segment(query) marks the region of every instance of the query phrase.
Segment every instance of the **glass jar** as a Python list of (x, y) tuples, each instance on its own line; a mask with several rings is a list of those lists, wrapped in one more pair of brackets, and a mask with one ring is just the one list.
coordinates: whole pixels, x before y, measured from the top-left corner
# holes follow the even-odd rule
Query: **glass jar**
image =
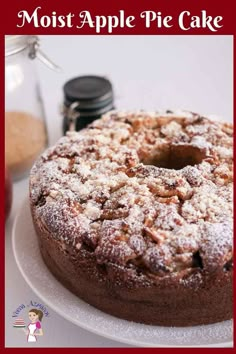
[(111, 82), (107, 78), (93, 75), (86, 75), (73, 78), (66, 82), (63, 87), (64, 95), (64, 104), (62, 110), (63, 118), (63, 131), (64, 135), (68, 130), (74, 130), (79, 131), (95, 120), (99, 118), (108, 111), (114, 109), (113, 94), (113, 88)]
[(37, 77), (34, 58), (37, 56), (36, 52), (38, 44), (38, 40), (37, 36), (8, 35), (5, 38), (5, 164), (7, 165), (14, 180), (22, 178), (26, 176), (35, 160), (48, 144), (47, 132), (44, 114), (43, 103), (41, 98), (39, 85)]

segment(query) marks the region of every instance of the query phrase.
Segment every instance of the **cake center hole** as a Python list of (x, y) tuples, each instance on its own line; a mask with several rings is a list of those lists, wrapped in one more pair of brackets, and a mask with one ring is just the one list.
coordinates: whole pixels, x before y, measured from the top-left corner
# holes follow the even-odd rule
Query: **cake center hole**
[(157, 151), (153, 151), (148, 158), (144, 159), (143, 162), (146, 165), (153, 165), (159, 167), (170, 169), (179, 170), (189, 165), (193, 166), (201, 163), (206, 156), (204, 150), (198, 148), (193, 146), (187, 145), (166, 145), (161, 149)]

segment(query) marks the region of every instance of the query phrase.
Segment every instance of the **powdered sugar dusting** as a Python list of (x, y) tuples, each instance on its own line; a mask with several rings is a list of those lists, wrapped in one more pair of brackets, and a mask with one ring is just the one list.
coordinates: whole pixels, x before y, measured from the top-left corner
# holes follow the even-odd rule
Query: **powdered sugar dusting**
[[(230, 224), (232, 217), (232, 127), (225, 123), (212, 121), (195, 113), (185, 112), (119, 112), (113, 111), (80, 132), (70, 132), (42, 155), (31, 170), (30, 181), (30, 197), (34, 218), (41, 228), (66, 244), (73, 245), (79, 253), (85, 243), (91, 247), (99, 264), (112, 264), (125, 267), (133, 267), (149, 277), (163, 278), (177, 275), (184, 285), (188, 279), (183, 275), (190, 274), (197, 266), (193, 255), (199, 254), (205, 271), (211, 272), (229, 262), (232, 256), (232, 231)], [(192, 151), (185, 156), (197, 155), (198, 163), (177, 169), (156, 166), (160, 161), (165, 160), (176, 146), (181, 148), (181, 154)]]

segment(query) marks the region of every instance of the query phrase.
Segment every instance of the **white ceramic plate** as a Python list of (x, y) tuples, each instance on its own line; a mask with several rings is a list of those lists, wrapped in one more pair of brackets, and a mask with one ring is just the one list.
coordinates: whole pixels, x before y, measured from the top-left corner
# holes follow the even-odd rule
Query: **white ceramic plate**
[(13, 249), (17, 264), (22, 274), (26, 281), (32, 289), (43, 301), (47, 305), (63, 317), (79, 326), (97, 334), (120, 342), (130, 344), (141, 347), (232, 347), (233, 327), (232, 321), (227, 321), (211, 325), (178, 328), (172, 327), (162, 327), (139, 324), (119, 319), (102, 312), (82, 301), (69, 291), (57, 281), (47, 268), (42, 259), (40, 254), (27, 200), (26, 200), (20, 209), (15, 221), (13, 229)]

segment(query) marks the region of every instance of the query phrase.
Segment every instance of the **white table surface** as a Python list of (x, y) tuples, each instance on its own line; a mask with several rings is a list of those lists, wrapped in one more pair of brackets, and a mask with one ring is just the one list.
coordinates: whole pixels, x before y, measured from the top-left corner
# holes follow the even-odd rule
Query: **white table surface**
[[(115, 104), (117, 108), (137, 109), (141, 108), (152, 110), (159, 108), (173, 109), (178, 108), (188, 109), (205, 114), (212, 114), (222, 117), (228, 121), (232, 121), (233, 113), (233, 71), (232, 36), (226, 36), (58, 36), (41, 36), (42, 48), (63, 70), (60, 74), (54, 73), (39, 63), (37, 63), (48, 127), (50, 144), (54, 143), (61, 135), (61, 118), (59, 112), (59, 108), (62, 101), (62, 86), (65, 81), (78, 75), (89, 74), (96, 74), (106, 76), (113, 82), (115, 94)], [(6, 265), (5, 270), (5, 303), (6, 313), (5, 327), (6, 331), (5, 342), (6, 347), (24, 347), (29, 346), (23, 333), (12, 328), (12, 312), (22, 303), (28, 303), (32, 300), (41, 302), (24, 280), (16, 266), (12, 250), (11, 235), (13, 222), (23, 200), (27, 194), (28, 181), (26, 179), (14, 184), (14, 200), (10, 218), (6, 224), (5, 241), (6, 252), (5, 261)], [(117, 347), (128, 346), (90, 333), (63, 319), (50, 309), (50, 325), (37, 343), (30, 345), (40, 347)]]

